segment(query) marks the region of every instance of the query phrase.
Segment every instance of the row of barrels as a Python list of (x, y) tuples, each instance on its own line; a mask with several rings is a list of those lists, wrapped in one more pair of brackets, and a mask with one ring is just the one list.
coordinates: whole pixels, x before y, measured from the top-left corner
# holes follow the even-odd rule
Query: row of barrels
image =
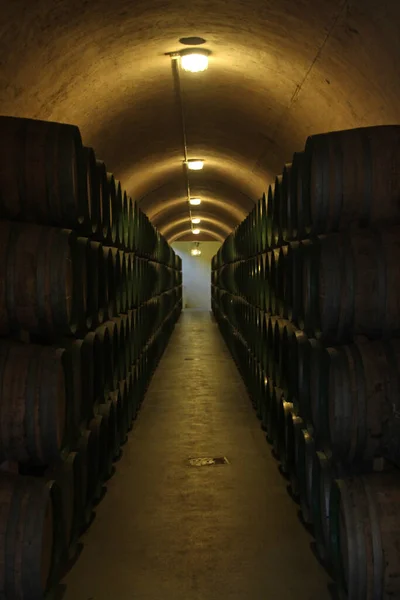
[(227, 238), (213, 260), (213, 268), (238, 260), (248, 258), (280, 246), (286, 241), (299, 240), (326, 233), (373, 226), (400, 223), (400, 125), (367, 127), (308, 136), (303, 152), (294, 153), (291, 163), (286, 164), (281, 173), (249, 214)]
[(180, 270), (92, 241), (69, 230), (0, 220), (0, 281), (0, 335), (7, 335), (16, 330), (22, 329), (43, 335), (76, 335), (96, 327), (105, 320), (138, 307), (168, 290), (181, 285), (183, 276)]
[(176, 289), (155, 298), (139, 309), (106, 322), (81, 339), (65, 338), (51, 345), (37, 344), (34, 337), (31, 344), (4, 339), (0, 340), (0, 391), (2, 402), (1, 425), (3, 432), (0, 443), (0, 460), (9, 460), (21, 463), (46, 466), (58, 461), (68, 452), (94, 415), (98, 406), (102, 404), (111, 391), (116, 389), (119, 381), (125, 381), (147, 347), (171, 313), (181, 302), (180, 292)]
[(79, 128), (73, 125), (36, 120), (2, 116), (0, 120), (2, 143), (0, 150), (0, 219), (71, 229), (94, 241), (150, 259), (177, 269), (181, 268), (180, 260), (162, 235), (155, 228), (136, 202), (129, 197), (113, 174), (108, 172), (105, 163), (97, 159), (93, 149), (83, 145)]
[[(65, 404), (61, 401), (63, 382), (62, 368), (58, 367), (51, 374), (51, 359), (57, 364), (65, 349), (41, 348), (27, 344), (9, 344), (9, 360), (21, 359), (22, 364), (18, 372), (23, 381), (19, 382), (12, 378), (12, 363), (4, 365), (2, 376), (2, 395), (8, 390), (8, 382), (25, 392), (25, 407), (7, 406), (14, 413), (8, 422), (6, 408), (1, 414), (6, 417), (0, 426), (6, 437), (2, 441), (2, 454), (11, 457), (0, 467), (0, 528), (3, 533), (0, 543), (0, 560), (3, 566), (0, 582), (0, 596), (17, 600), (40, 600), (52, 593), (68, 563), (76, 556), (78, 538), (92, 522), (94, 508), (104, 493), (104, 484), (113, 474), (115, 461), (119, 459), (121, 451), (141, 403), (150, 378), (165, 347), (181, 309), (180, 298), (146, 344), (137, 360), (127, 370), (122, 368), (108, 391), (106, 386), (87, 423), (76, 439), (58, 460), (47, 466), (43, 462), (13, 463), (31, 449), (36, 437), (43, 433), (42, 426), (46, 427), (50, 410), (62, 412)], [(41, 406), (33, 405), (34, 393), (29, 394), (24, 386), (33, 372), (37, 379), (29, 381), (31, 385), (39, 384), (36, 389)], [(22, 454), (15, 454), (16, 448), (13, 444), (17, 440), (17, 445), (26, 444)], [(49, 439), (37, 440), (39, 448), (45, 448)], [(28, 419), (23, 420), (21, 414), (25, 411), (32, 411)], [(30, 366), (24, 380), (22, 375), (29, 362)], [(8, 444), (12, 454), (6, 453), (4, 444)], [(61, 436), (62, 422), (61, 415), (59, 422)], [(22, 430), (32, 425), (32, 431)], [(35, 360), (35, 352), (41, 357)], [(49, 398), (54, 405), (51, 410)], [(24, 441), (24, 433), (29, 436)], [(57, 391), (59, 396), (51, 395)]]
[(287, 400), (292, 403), (296, 411), (302, 418), (321, 448), (336, 460), (350, 464), (371, 464), (377, 457), (383, 457), (400, 466), (400, 346), (400, 338), (371, 341), (365, 338), (360, 338), (351, 344), (332, 347), (327, 347), (314, 338), (310, 338), (287, 320), (260, 314), (256, 308), (252, 313), (247, 313), (240, 322), (233, 324), (225, 312), (223, 303), (218, 303), (218, 297), (214, 295), (213, 305), (226, 317), (226, 322), (243, 342), (251, 368), (247, 376), (253, 383), (253, 397), (270, 397), (273, 388), (279, 389)]
[[(318, 556), (334, 578), (340, 591), (340, 597), (351, 599), (397, 597), (400, 593), (400, 552), (397, 541), (400, 531), (400, 516), (397, 511), (400, 495), (400, 471), (389, 465), (380, 473), (373, 472), (366, 459), (375, 459), (393, 443), (398, 458), (399, 371), (400, 343), (374, 341), (347, 348), (321, 350), (328, 355), (337, 352), (328, 368), (331, 374), (327, 379), (321, 379), (314, 360), (309, 361), (307, 346), (295, 345), (295, 353), (303, 357), (298, 364), (298, 378), (303, 386), (302, 376), (305, 370), (312, 401), (316, 397), (324, 411), (323, 416), (319, 413), (319, 424), (328, 419), (334, 435), (323, 450), (317, 438), (322, 430), (300, 415), (304, 409), (290, 393), (277, 385), (276, 375), (269, 375), (259, 364), (239, 331), (233, 328), (214, 298), (213, 311), (222, 333), (245, 382), (264, 431), (280, 464), (281, 472), (288, 478), (290, 494), (300, 505), (302, 519), (314, 534)], [(317, 391), (329, 394), (328, 407)], [(380, 427), (383, 412), (388, 418), (388, 424), (383, 419), (385, 431)], [(359, 424), (354, 436), (353, 424)], [(361, 462), (351, 462), (357, 455)], [(311, 349), (316, 341), (309, 340)], [(355, 368), (356, 354), (359, 360)]]
[(102, 498), (104, 484), (112, 474), (151, 377), (182, 309), (182, 261), (92, 150), (84, 146), (77, 126), (1, 116), (2, 142), (0, 150), (0, 352), (0, 532), (0, 597), (18, 600), (40, 600), (51, 595), (68, 561), (74, 557), (80, 534), (91, 524), (94, 505)]
[(371, 339), (400, 334), (400, 285), (398, 279), (398, 266), (400, 262), (400, 227), (394, 226), (378, 230), (367, 229), (333, 234), (288, 243), (275, 250), (241, 261), (224, 265), (212, 272), (212, 284), (268, 314), (288, 319), (310, 336), (332, 344), (344, 343), (351, 340), (356, 335), (364, 335)]

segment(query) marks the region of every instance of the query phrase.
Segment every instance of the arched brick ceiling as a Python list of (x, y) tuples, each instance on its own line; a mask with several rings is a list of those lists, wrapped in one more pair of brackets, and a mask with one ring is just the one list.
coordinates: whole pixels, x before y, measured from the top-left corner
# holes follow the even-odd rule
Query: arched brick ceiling
[(184, 48), (178, 38), (195, 35), (206, 38), (205, 48), (211, 51), (209, 71), (197, 74), (182, 73), (182, 91), (186, 116), (189, 157), (205, 158), (206, 168), (191, 179), (192, 195), (202, 195), (204, 202), (198, 210), (208, 214), (207, 230), (219, 237), (241, 220), (294, 151), (301, 149), (308, 134), (336, 129), (400, 121), (398, 64), (400, 55), (400, 2), (396, 0), (277, 0), (101, 0), (15, 0), (3, 4), (0, 13), (0, 111), (5, 114), (71, 122), (80, 127), (85, 145), (91, 145), (159, 226), (176, 235), (175, 224), (188, 215), (183, 174), (180, 121), (175, 98), (170, 58), (164, 54)]

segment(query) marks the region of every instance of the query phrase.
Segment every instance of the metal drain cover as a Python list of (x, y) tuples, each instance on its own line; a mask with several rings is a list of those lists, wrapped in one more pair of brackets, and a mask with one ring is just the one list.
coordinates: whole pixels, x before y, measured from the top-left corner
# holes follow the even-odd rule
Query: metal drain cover
[(203, 466), (210, 466), (218, 464), (229, 464), (229, 460), (225, 457), (220, 457), (212, 458), (206, 457), (203, 457), (199, 458), (190, 458), (188, 463), (192, 466), (202, 467)]

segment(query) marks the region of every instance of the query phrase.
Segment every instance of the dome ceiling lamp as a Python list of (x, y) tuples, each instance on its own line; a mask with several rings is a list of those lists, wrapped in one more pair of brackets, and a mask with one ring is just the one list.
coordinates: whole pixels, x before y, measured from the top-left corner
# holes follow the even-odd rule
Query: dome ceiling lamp
[[(205, 71), (208, 67), (208, 61), (211, 51), (201, 48), (186, 48), (177, 52), (167, 53), (171, 59), (174, 84), (175, 94), (180, 115), (183, 156), (183, 168), (185, 180), (191, 228), (194, 234), (200, 233), (200, 230), (194, 230), (192, 217), (191, 210), (191, 206), (197, 206), (201, 204), (201, 198), (191, 198), (189, 175), (189, 171), (201, 171), (204, 167), (204, 160), (199, 158), (188, 159), (188, 149), (185, 114), (182, 93), (180, 73), (180, 69), (194, 73), (199, 73)], [(203, 39), (201, 43), (206, 42)]]
[(194, 248), (191, 249), (191, 255), (194, 256), (199, 256), (201, 255), (201, 251), (199, 247), (200, 245), (199, 241), (194, 243)]
[(203, 72), (203, 71), (207, 70), (209, 62), (209, 56), (210, 52), (205, 49), (186, 49), (179, 52), (181, 65), (183, 70), (193, 73)]
[(196, 171), (202, 170), (204, 167), (204, 160), (200, 159), (189, 159), (186, 164), (189, 170)]

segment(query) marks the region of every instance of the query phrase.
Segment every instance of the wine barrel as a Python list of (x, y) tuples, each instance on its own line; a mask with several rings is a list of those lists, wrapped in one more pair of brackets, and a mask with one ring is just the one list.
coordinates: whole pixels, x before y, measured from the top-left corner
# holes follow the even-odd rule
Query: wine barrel
[(134, 285), (133, 276), (133, 268), (134, 258), (131, 253), (126, 253), (126, 274), (127, 284), (126, 288), (127, 292), (127, 310), (130, 311), (134, 306), (133, 289)]
[(298, 391), (298, 397), (293, 399), (296, 408), (306, 423), (308, 425), (312, 425), (312, 419), (310, 397), (311, 375), (311, 354), (314, 348), (320, 344), (316, 339), (310, 339), (304, 335), (296, 337), (297, 349), (298, 381), (297, 379)]
[(398, 514), (398, 508), (400, 501), (400, 475), (396, 472), (376, 473), (365, 476), (335, 480), (332, 489), (330, 499), (330, 547), (337, 583), (343, 595), (350, 599), (361, 598), (381, 599), (400, 597), (400, 579), (399, 575), (400, 551), (398, 541), (400, 534), (400, 520)]
[(122, 250), (124, 246), (124, 239), (123, 216), (123, 201), (121, 184), (119, 180), (114, 179), (115, 187), (115, 197), (112, 196), (113, 200), (115, 203), (113, 206), (113, 211), (114, 219), (116, 219), (116, 238), (115, 243), (118, 248)]
[(309, 230), (315, 234), (343, 230), (353, 226), (367, 227), (374, 225), (400, 223), (400, 125), (359, 128), (310, 136), (307, 140), (304, 153), (305, 161), (305, 192), (303, 200), (307, 205), (310, 217)]
[(85, 420), (85, 414), (83, 402), (82, 365), (82, 348), (83, 340), (71, 338), (63, 338), (53, 348), (64, 348), (65, 350), (62, 355), (62, 361), (64, 369), (66, 392), (66, 399), (68, 408), (67, 412), (68, 416), (68, 424), (67, 435), (71, 445), (72, 445), (80, 434), (80, 429), (82, 424)]
[(120, 435), (121, 433), (121, 444), (124, 444), (127, 440), (127, 435), (130, 427), (129, 416), (129, 394), (128, 383), (126, 379), (119, 381), (119, 390), (121, 399), (122, 409), (122, 419)]
[(114, 368), (115, 378), (117, 381), (125, 379), (127, 362), (126, 357), (126, 320), (121, 317), (115, 317), (112, 321), (116, 326), (115, 332), (117, 346), (116, 351), (114, 362)]
[(289, 310), (288, 302), (289, 290), (286, 290), (286, 285), (288, 281), (286, 277), (286, 266), (289, 247), (287, 246), (282, 246), (278, 252), (278, 258), (276, 267), (275, 290), (275, 305), (276, 313), (282, 318), (288, 318)]
[(400, 427), (398, 423), (398, 416), (400, 408), (400, 386), (398, 374), (400, 370), (400, 339), (385, 342), (377, 341), (360, 343), (329, 350), (330, 358), (328, 376), (321, 382), (328, 387), (328, 398), (324, 408), (328, 424), (328, 429), (325, 443), (336, 459), (341, 459), (347, 463), (371, 461), (378, 456), (384, 456), (400, 466)]
[(298, 483), (299, 494), (301, 511), (304, 522), (308, 524), (312, 524), (312, 518), (310, 500), (311, 502), (312, 480), (312, 456), (315, 449), (313, 438), (307, 430), (302, 427), (301, 420), (294, 425), (295, 441), (295, 466)]
[[(118, 355), (119, 341), (117, 327), (116, 323), (112, 321), (107, 321), (95, 330), (100, 341), (102, 357), (98, 367), (94, 373), (95, 383), (95, 387), (98, 391), (98, 399), (102, 394), (108, 395), (108, 391), (114, 389), (118, 380), (118, 374), (116, 371), (116, 366), (118, 362)], [(100, 363), (102, 366), (100, 371)]]
[(124, 360), (125, 364), (124, 366), (125, 376), (126, 378), (130, 369), (132, 361), (131, 354), (131, 347), (132, 343), (131, 334), (129, 313), (120, 316), (122, 322), (124, 327), (124, 349), (123, 347), (124, 353)]
[(0, 150), (0, 218), (70, 228), (74, 228), (88, 223), (87, 189), (85, 167), (85, 158), (79, 129), (72, 125), (28, 119), (0, 116), (0, 127), (2, 134), (2, 142)]
[(268, 379), (264, 371), (265, 370), (261, 370), (260, 379), (260, 415), (261, 427), (263, 431), (267, 431), (268, 417), (269, 403), (268, 405), (269, 399), (267, 396), (268, 392), (267, 393)]
[(267, 374), (270, 379), (275, 382), (276, 365), (275, 360), (275, 347), (274, 342), (275, 324), (278, 318), (271, 316), (273, 317), (268, 317), (267, 340), (268, 354), (268, 361), (267, 368), (268, 366)]
[(87, 235), (96, 235), (101, 227), (100, 212), (100, 188), (98, 179), (98, 175), (95, 152), (91, 147), (83, 147), (83, 151), (85, 166), (87, 189), (88, 222), (85, 228)]
[(270, 393), (270, 399), (268, 416), (267, 427), (267, 433), (268, 441), (272, 444), (276, 455), (277, 454), (278, 446), (277, 448), (278, 440), (278, 432), (277, 428), (278, 424), (278, 405), (280, 402), (283, 395), (282, 389), (275, 386), (271, 386)]
[(330, 565), (330, 528), (329, 515), (330, 496), (333, 483), (339, 472), (339, 467), (329, 459), (325, 453), (319, 451), (314, 453), (314, 463), (312, 469), (313, 474), (312, 483), (312, 504), (311, 508), (317, 552), (320, 559), (325, 565)]
[(132, 244), (131, 251), (135, 253), (135, 255), (139, 253), (140, 245), (140, 209), (137, 202), (133, 200), (133, 210), (135, 217), (133, 224), (132, 240)]
[(301, 250), (301, 242), (290, 242), (283, 251), (283, 256), (280, 255), (278, 261), (278, 267), (280, 271), (280, 278), (284, 280), (281, 284), (283, 291), (283, 311), (292, 322), (298, 325), (302, 309), (302, 273)]
[(81, 456), (76, 452), (71, 452), (62, 463), (54, 465), (47, 470), (45, 474), (46, 479), (55, 481), (61, 491), (62, 505), (62, 521), (64, 529), (64, 534), (69, 558), (73, 558), (76, 554), (78, 540), (80, 535), (83, 520), (84, 498), (81, 485), (82, 473), (82, 463)]
[(310, 349), (310, 383), (309, 387), (310, 393), (310, 419), (313, 427), (313, 431), (316, 441), (327, 439), (328, 432), (329, 406), (328, 398), (329, 396), (329, 368), (332, 354), (336, 353), (336, 350), (332, 348), (325, 348), (316, 342)]
[(84, 329), (84, 320), (86, 309), (86, 272), (84, 259), (76, 242), (76, 235), (70, 231), (27, 224), (22, 224), (3, 221), (0, 225), (0, 307), (0, 335), (8, 335), (12, 330), (21, 328), (39, 335), (51, 335), (76, 334), (79, 330)]
[(131, 197), (128, 197), (128, 245), (127, 250), (130, 252), (134, 252), (134, 245), (135, 247), (134, 241), (136, 222), (136, 204)]
[(114, 460), (116, 460), (120, 457), (121, 453), (120, 448), (125, 441), (123, 436), (124, 420), (124, 410), (122, 396), (119, 388), (109, 393), (109, 400), (113, 403), (115, 411), (116, 419), (116, 442), (115, 449)]
[(84, 513), (84, 521), (83, 526), (85, 527), (89, 525), (92, 519), (93, 506), (95, 499), (99, 476), (99, 438), (96, 425), (96, 417), (88, 423), (88, 429), (84, 431), (76, 446), (76, 450), (79, 454), (82, 461), (82, 488), (85, 492)]
[(129, 219), (130, 215), (129, 206), (129, 200), (125, 189), (122, 193), (122, 229), (123, 233), (122, 242), (122, 249), (129, 252), (129, 242), (130, 238), (129, 229)]
[(278, 403), (277, 411), (277, 454), (281, 463), (281, 469), (284, 474), (289, 474), (291, 466), (293, 448), (290, 444), (291, 440), (289, 442), (289, 446), (287, 446), (286, 432), (287, 414), (289, 412), (293, 413), (293, 403), (286, 401), (283, 394)]
[(109, 290), (112, 289), (114, 290), (114, 294), (115, 314), (119, 314), (121, 312), (123, 296), (122, 289), (123, 285), (122, 278), (122, 274), (121, 253), (115, 248), (111, 248), (112, 265), (112, 269), (109, 270), (109, 275), (112, 279), (112, 281), (109, 280)]
[(103, 246), (103, 260), (105, 276), (105, 280), (107, 289), (107, 308), (106, 312), (109, 319), (110, 319), (117, 314), (116, 299), (115, 276), (114, 270), (113, 249), (107, 246)]
[(118, 224), (117, 203), (118, 203), (116, 182), (113, 174), (107, 172), (107, 184), (108, 198), (110, 218), (109, 235), (107, 242), (113, 246), (117, 243)]
[(289, 226), (289, 219), (291, 216), (291, 212), (292, 194), (293, 190), (291, 174), (292, 167), (292, 163), (286, 163), (282, 173), (282, 179), (280, 189), (280, 205), (279, 216), (280, 238), (281, 243), (288, 238)]
[(0, 593), (2, 597), (18, 600), (28, 600), (45, 597), (58, 582), (61, 567), (65, 554), (65, 543), (62, 520), (62, 502), (60, 490), (54, 481), (22, 476), (0, 471), (0, 528), (1, 534), (0, 553), (2, 567), (0, 573)]
[[(267, 198), (264, 192), (260, 202), (260, 252), (264, 253), (268, 250), (267, 237)], [(175, 267), (176, 269), (176, 264)]]
[(88, 245), (87, 250), (87, 313), (90, 317), (92, 326), (96, 327), (103, 322), (108, 303), (108, 289), (106, 279), (106, 272), (103, 257), (103, 250), (100, 243), (91, 241)]
[(0, 341), (0, 374), (2, 407), (1, 418), (0, 456), (7, 460), (44, 465), (60, 459), (68, 444), (68, 410), (66, 388), (66, 375), (63, 362), (65, 350), (30, 344), (22, 344), (6, 341)]
[(400, 285), (396, 284), (398, 277), (398, 267), (400, 260), (400, 228), (394, 227), (379, 231), (367, 230), (326, 236), (313, 243), (304, 263), (304, 284), (303, 288), (304, 312), (309, 323), (310, 333), (326, 342), (334, 344), (351, 341), (354, 335), (364, 335), (371, 339), (400, 334)]
[(96, 168), (97, 182), (99, 190), (99, 214), (100, 226), (98, 230), (97, 239), (102, 243), (108, 243), (111, 237), (110, 227), (111, 221), (111, 206), (109, 201), (107, 171), (104, 161), (96, 160)]
[(86, 330), (90, 330), (92, 328), (95, 317), (93, 310), (98, 308), (98, 290), (95, 291), (91, 288), (92, 278), (96, 275), (92, 269), (89, 274), (90, 244), (90, 240), (86, 237), (78, 237), (76, 241), (76, 245), (79, 258), (79, 262), (81, 270), (81, 277), (84, 284), (85, 301), (84, 318), (85, 326)]
[(291, 491), (293, 498), (297, 500), (299, 496), (299, 482), (296, 470), (296, 436), (295, 429), (304, 429), (304, 423), (301, 418), (295, 414), (294, 410), (285, 411), (285, 446), (286, 452), (285, 459), (286, 467), (290, 482)]
[(274, 232), (273, 226), (274, 206), (274, 191), (271, 185), (268, 187), (267, 198), (267, 208), (266, 227), (266, 231), (267, 247), (269, 251), (273, 248)]
[(120, 258), (121, 271), (120, 294), (120, 313), (126, 313), (128, 308), (128, 292), (127, 271), (126, 254), (122, 251), (119, 252)]
[(136, 360), (135, 354), (136, 334), (136, 329), (135, 310), (129, 310), (127, 316), (127, 339), (129, 347), (129, 371)]
[(275, 322), (274, 331), (274, 358), (276, 367), (275, 368), (275, 377), (276, 385), (284, 389), (286, 382), (286, 375), (284, 361), (282, 342), (283, 338), (283, 333), (285, 328), (290, 325), (286, 320), (278, 318)]
[(290, 215), (288, 218), (288, 238), (291, 240), (302, 240), (310, 234), (310, 215), (309, 204), (305, 199), (308, 192), (306, 188), (306, 178), (305, 159), (304, 152), (294, 153), (292, 160), (291, 176), (292, 184), (292, 191), (290, 207)]
[(113, 402), (107, 400), (107, 402), (98, 406), (98, 412), (102, 417), (107, 427), (107, 444), (104, 450), (105, 454), (103, 463), (104, 467), (103, 472), (103, 479), (106, 480), (110, 478), (113, 473), (113, 462), (114, 458), (119, 452), (119, 444), (117, 445), (117, 423), (116, 408)]
[(104, 481), (108, 478), (107, 474), (109, 467), (109, 444), (108, 435), (109, 433), (107, 420), (98, 412), (89, 424), (89, 428), (96, 437), (98, 441), (98, 456), (97, 477), (97, 481), (95, 486), (94, 501), (97, 502), (102, 498), (104, 492), (103, 487)]
[(272, 315), (279, 316), (279, 304), (278, 291), (277, 287), (279, 282), (278, 279), (278, 269), (279, 253), (279, 249), (276, 249), (271, 252), (271, 261), (269, 266), (270, 270), (269, 273), (270, 295), (270, 310)]

